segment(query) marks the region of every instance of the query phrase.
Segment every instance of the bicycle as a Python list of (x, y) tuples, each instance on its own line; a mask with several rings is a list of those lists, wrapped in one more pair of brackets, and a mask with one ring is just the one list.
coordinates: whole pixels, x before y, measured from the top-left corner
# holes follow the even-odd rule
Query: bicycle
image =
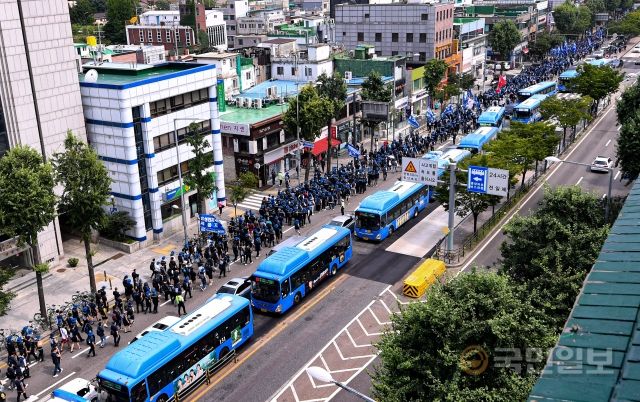
[(95, 295), (88, 291), (79, 292), (81, 291), (76, 291), (76, 292), (72, 297), (72, 302), (75, 303), (80, 303), (84, 302), (88, 303), (91, 302), (95, 302)]

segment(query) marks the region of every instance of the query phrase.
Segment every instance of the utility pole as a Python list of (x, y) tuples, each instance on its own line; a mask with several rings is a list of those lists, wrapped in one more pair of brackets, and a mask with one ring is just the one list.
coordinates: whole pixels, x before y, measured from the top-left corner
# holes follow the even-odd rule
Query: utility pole
[(449, 192), (449, 204), (448, 227), (449, 231), (447, 241), (447, 251), (452, 254), (454, 246), (454, 237), (455, 201), (456, 169), (456, 163), (451, 163), (449, 166), (450, 177)]

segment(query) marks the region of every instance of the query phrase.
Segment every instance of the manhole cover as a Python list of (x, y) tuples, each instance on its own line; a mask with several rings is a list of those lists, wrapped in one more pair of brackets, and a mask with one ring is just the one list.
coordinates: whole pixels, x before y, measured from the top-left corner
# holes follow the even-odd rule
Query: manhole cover
[(66, 271), (66, 269), (64, 268), (59, 268), (61, 269), (57, 269), (56, 272), (61, 273)]
[(112, 259), (110, 260), (116, 260), (124, 256), (124, 254), (122, 253), (118, 253), (116, 254), (110, 258)]

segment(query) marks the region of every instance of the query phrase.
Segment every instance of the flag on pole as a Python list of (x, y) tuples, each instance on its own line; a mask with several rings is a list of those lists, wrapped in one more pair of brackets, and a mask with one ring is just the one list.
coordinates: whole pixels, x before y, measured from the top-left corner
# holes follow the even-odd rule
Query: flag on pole
[(409, 125), (410, 125), (415, 128), (419, 128), (420, 126), (419, 122), (416, 119), (413, 115), (410, 115), (407, 121), (408, 121)]
[(426, 113), (426, 117), (428, 122), (430, 123), (434, 123), (436, 120), (436, 116), (434, 112), (429, 108), (427, 108)]
[(501, 89), (505, 86), (506, 86), (506, 78), (504, 75), (500, 75), (502, 76), (499, 76), (498, 82), (496, 90), (496, 93), (499, 93)]
[(350, 157), (356, 158), (360, 156), (360, 152), (354, 146), (350, 144), (347, 144), (347, 150)]

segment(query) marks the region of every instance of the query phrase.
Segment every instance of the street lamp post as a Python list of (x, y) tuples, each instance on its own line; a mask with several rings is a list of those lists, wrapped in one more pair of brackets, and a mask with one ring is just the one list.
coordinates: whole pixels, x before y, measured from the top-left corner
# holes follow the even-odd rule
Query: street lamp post
[[(607, 201), (605, 205), (605, 221), (608, 222), (610, 213), (611, 205), (611, 199), (613, 179), (613, 168), (607, 166), (607, 170), (609, 175), (609, 179), (607, 197)], [(590, 164), (572, 161), (567, 160), (563, 160), (553, 156), (549, 156), (544, 159), (547, 162), (555, 163), (558, 162), (571, 164), (575, 165), (591, 167)]]
[(348, 392), (357, 396), (363, 400), (369, 402), (376, 402), (375, 400), (352, 388), (342, 383), (335, 380), (328, 371), (320, 367), (315, 366), (311, 366), (306, 369), (307, 374), (311, 376), (314, 379), (326, 383), (331, 383), (343, 389)]

